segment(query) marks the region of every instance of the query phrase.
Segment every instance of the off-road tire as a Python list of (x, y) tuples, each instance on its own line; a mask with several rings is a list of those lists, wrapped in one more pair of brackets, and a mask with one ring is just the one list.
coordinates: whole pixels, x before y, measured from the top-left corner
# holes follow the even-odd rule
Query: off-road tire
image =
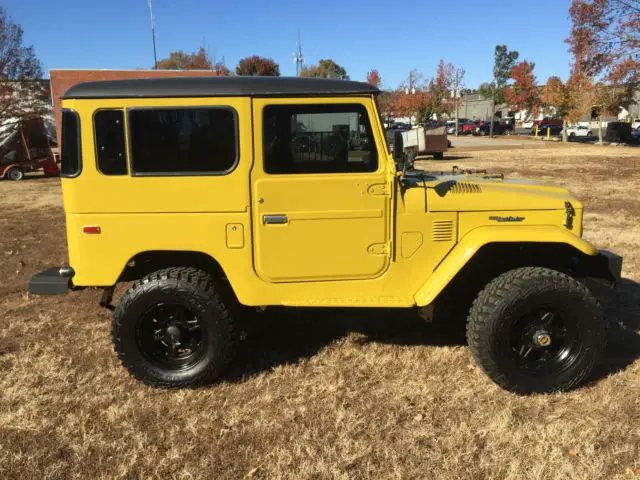
[[(224, 300), (211, 275), (204, 271), (189, 267), (174, 267), (157, 271), (145, 276), (130, 287), (123, 295), (118, 306), (113, 312), (112, 329), (112, 339), (115, 351), (121, 362), (135, 378), (153, 387), (172, 388), (194, 387), (209, 383), (218, 378), (230, 362), (235, 349), (237, 334), (231, 312), (236, 310), (231, 303), (232, 299)], [(198, 359), (196, 363), (181, 371), (162, 368), (149, 359), (138, 345), (136, 334), (138, 319), (153, 306), (168, 301), (180, 303), (198, 315), (200, 323), (204, 324), (202, 336), (202, 345), (204, 352)]]
[(444, 156), (444, 153), (442, 152), (437, 152), (433, 154), (434, 159), (437, 160), (443, 160)]
[(5, 178), (9, 180), (15, 181), (19, 181), (23, 180), (24, 176), (24, 173), (22, 169), (18, 167), (10, 167), (5, 174)]
[[(486, 285), (473, 302), (467, 322), (467, 342), (476, 361), (484, 372), (496, 383), (505, 389), (520, 394), (543, 393), (568, 390), (576, 387), (588, 378), (597, 362), (606, 342), (606, 325), (598, 302), (585, 285), (562, 272), (540, 267), (525, 267), (508, 271), (497, 277)], [(525, 372), (509, 359), (513, 354), (509, 340), (513, 334), (512, 330), (528, 309), (536, 309), (542, 306), (560, 312), (568, 321), (573, 323), (578, 336), (574, 360), (564, 368), (555, 372)]]

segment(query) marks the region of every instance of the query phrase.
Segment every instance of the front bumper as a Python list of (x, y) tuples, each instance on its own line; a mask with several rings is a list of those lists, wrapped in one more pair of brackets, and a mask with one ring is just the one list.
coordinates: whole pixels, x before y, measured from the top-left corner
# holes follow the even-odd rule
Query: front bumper
[(595, 295), (602, 296), (606, 296), (621, 280), (622, 276), (621, 272), (623, 259), (622, 257), (607, 250), (599, 250), (596, 259), (594, 274), (585, 278), (585, 282)]
[(614, 285), (620, 282), (622, 275), (622, 266), (623, 258), (620, 256), (607, 250), (599, 250), (598, 255), (598, 260), (601, 264), (601, 268), (609, 276), (608, 280)]
[(64, 294), (73, 289), (72, 279), (75, 273), (71, 267), (66, 266), (60, 267), (51, 267), (33, 276), (29, 282), (29, 293), (40, 295), (47, 295)]

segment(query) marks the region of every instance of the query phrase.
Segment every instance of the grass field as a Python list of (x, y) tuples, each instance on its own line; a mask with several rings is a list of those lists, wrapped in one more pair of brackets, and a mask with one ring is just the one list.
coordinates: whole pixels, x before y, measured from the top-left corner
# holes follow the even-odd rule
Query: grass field
[(99, 308), (99, 291), (90, 289), (56, 297), (34, 297), (25, 293), (29, 276), (45, 267), (66, 262), (64, 222), (58, 179), (28, 179), (20, 183), (0, 182), (0, 463), (1, 479), (70, 478), (311, 478), (540, 479), (544, 478), (613, 479), (640, 478), (640, 285), (640, 181), (640, 149), (549, 144), (529, 148), (491, 151), (452, 150), (447, 161), (418, 163), (426, 169), (477, 168), (549, 181), (565, 186), (586, 203), (585, 237), (599, 247), (610, 249), (624, 256), (624, 281), (619, 291), (603, 300), (611, 326), (610, 346), (590, 385), (565, 394), (519, 397), (497, 388), (476, 366), (458, 333), (440, 324), (424, 324), (411, 313), (394, 311), (328, 310), (274, 310), (250, 331), (224, 383), (196, 390), (156, 391), (131, 379), (119, 364), (110, 344), (110, 312)]

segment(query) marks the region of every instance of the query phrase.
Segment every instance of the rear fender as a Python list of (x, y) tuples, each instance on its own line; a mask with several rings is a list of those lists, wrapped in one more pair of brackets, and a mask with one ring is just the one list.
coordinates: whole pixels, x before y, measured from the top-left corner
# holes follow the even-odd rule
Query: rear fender
[(564, 229), (553, 226), (487, 226), (474, 229), (467, 233), (436, 268), (427, 280), (414, 295), (417, 306), (425, 306), (431, 304), (474, 255), (485, 245), (499, 243), (530, 243), (534, 242), (562, 244), (569, 245), (585, 255), (594, 257), (598, 255), (598, 250), (588, 242)]

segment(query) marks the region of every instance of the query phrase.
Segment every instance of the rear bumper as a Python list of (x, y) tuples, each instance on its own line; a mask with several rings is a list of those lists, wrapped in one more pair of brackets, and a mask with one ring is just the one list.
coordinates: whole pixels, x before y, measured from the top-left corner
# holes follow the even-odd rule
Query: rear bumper
[(40, 295), (47, 295), (64, 294), (70, 291), (73, 287), (72, 279), (75, 272), (70, 266), (63, 266), (61, 267), (52, 267), (37, 274), (32, 277), (29, 282), (29, 293)]

